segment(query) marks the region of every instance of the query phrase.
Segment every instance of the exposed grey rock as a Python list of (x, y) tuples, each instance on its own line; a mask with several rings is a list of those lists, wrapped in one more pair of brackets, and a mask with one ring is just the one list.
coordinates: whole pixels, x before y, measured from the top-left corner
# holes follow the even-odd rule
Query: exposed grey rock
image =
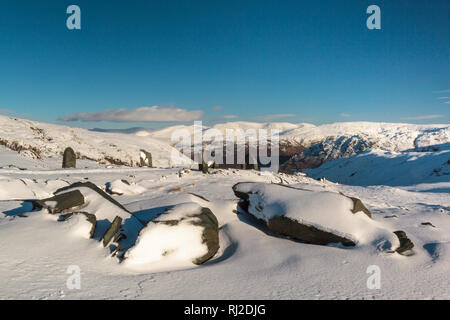
[(37, 200), (32, 203), (35, 208), (44, 208), (48, 210), (50, 214), (55, 214), (64, 213), (75, 210), (82, 207), (85, 204), (84, 197), (79, 190), (74, 190), (69, 192), (58, 194), (50, 198), (45, 199), (41, 200)]
[(94, 184), (92, 182), (86, 181), (88, 182), (77, 182), (65, 187), (58, 189), (54, 194), (58, 194), (64, 191), (75, 188), (80, 187), (84, 187), (89, 188), (93, 190), (103, 197), (105, 199), (111, 202), (122, 209), (123, 210), (129, 213), (129, 212), (125, 207), (110, 196), (105, 192), (99, 188)]
[(363, 212), (370, 218), (372, 217), (371, 213), (365, 206), (360, 199), (353, 197), (351, 197), (347, 196), (341, 192), (338, 192), (342, 195), (347, 197), (351, 199), (353, 203), (353, 206), (352, 213)]
[(407, 237), (405, 232), (403, 231), (394, 231), (394, 232), (397, 236), (400, 242), (400, 245), (395, 251), (400, 254), (408, 254), (406, 253), (414, 247), (414, 246), (413, 242)]
[(422, 222), (421, 225), (435, 227), (431, 222)]
[(76, 155), (73, 149), (69, 147), (67, 148), (66, 148), (63, 155), (63, 159), (62, 168), (76, 168)]
[(106, 247), (111, 241), (116, 234), (118, 232), (122, 225), (122, 218), (118, 216), (116, 216), (112, 223), (110, 225), (108, 229), (103, 236), (103, 246)]
[(336, 235), (332, 233), (320, 230), (312, 226), (308, 226), (300, 223), (297, 221), (288, 218), (286, 217), (281, 216), (270, 219), (267, 224), (269, 229), (278, 233), (306, 243), (321, 245), (326, 245), (332, 243), (341, 243), (345, 246), (355, 246), (355, 243), (349, 239)]

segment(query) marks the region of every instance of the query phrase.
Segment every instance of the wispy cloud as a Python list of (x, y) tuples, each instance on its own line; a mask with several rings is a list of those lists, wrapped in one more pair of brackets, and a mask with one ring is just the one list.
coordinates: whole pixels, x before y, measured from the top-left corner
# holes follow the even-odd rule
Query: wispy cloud
[(58, 120), (66, 121), (79, 121), (77, 120), (88, 122), (108, 121), (117, 122), (187, 122), (201, 119), (203, 116), (203, 111), (198, 110), (196, 111), (189, 111), (184, 109), (172, 107), (167, 107), (153, 106), (151, 107), (142, 107), (134, 109), (121, 109), (105, 110), (91, 113), (81, 112), (58, 118)]
[(13, 111), (9, 109), (4, 108), (0, 108), (0, 114), (7, 115), (13, 113)]
[(273, 120), (289, 118), (297, 116), (294, 114), (269, 114), (271, 115), (267, 115), (255, 117), (251, 118), (251, 120), (258, 121), (273, 121)]
[(216, 110), (221, 110), (222, 108), (222, 106), (216, 105), (218, 106), (213, 106), (212, 109), (218, 111)]
[(450, 99), (450, 97), (446, 96), (444, 97), (438, 97), (437, 99), (441, 100), (446, 99)]
[(425, 115), (412, 117), (408, 117), (400, 118), (403, 120), (425, 120), (441, 118), (443, 117), (443, 115), (435, 114), (433, 115)]
[(340, 117), (344, 117), (347, 118), (353, 116), (351, 114), (345, 113), (340, 113), (339, 115)]
[(213, 121), (218, 121), (227, 120), (234, 119), (238, 117), (237, 115), (222, 115), (224, 116), (220, 116), (213, 118)]

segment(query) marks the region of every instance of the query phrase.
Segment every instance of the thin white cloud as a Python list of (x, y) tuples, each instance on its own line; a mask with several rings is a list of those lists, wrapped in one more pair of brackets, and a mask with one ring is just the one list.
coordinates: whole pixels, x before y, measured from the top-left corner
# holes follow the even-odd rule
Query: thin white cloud
[(79, 121), (77, 120), (88, 122), (108, 121), (117, 122), (187, 122), (201, 119), (203, 116), (203, 111), (198, 110), (196, 111), (189, 111), (184, 109), (172, 107), (167, 107), (153, 106), (151, 107), (142, 107), (134, 109), (121, 109), (105, 110), (91, 113), (81, 112), (59, 118), (58, 120), (67, 121)]
[(214, 118), (213, 120), (215, 121), (228, 120), (237, 118), (237, 115), (222, 115), (224, 116), (219, 116)]
[(218, 106), (220, 105), (216, 106), (213, 106), (212, 109), (218, 111), (216, 110), (221, 110), (222, 108), (222, 106)]
[(403, 120), (425, 120), (441, 118), (444, 116), (442, 115), (434, 114), (436, 115), (425, 115), (413, 117), (408, 117), (400, 118)]
[(340, 117), (343, 117), (347, 118), (353, 116), (351, 114), (345, 113), (340, 113)]
[(13, 111), (9, 109), (4, 108), (0, 108), (0, 114), (6, 115), (9, 114), (13, 113)]
[(271, 115), (267, 115), (255, 117), (251, 118), (251, 120), (260, 121), (271, 121), (279, 119), (289, 118), (297, 116), (294, 114), (269, 114)]

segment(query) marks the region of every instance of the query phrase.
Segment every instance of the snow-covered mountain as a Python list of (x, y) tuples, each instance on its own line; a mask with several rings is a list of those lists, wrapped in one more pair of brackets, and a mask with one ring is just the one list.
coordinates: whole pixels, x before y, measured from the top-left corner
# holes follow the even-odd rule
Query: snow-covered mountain
[[(306, 175), (230, 169), (211, 169), (210, 174), (183, 168), (145, 168), (108, 165), (110, 156), (129, 166), (136, 165), (140, 148), (152, 152), (154, 160), (161, 167), (170, 166), (170, 128), (155, 132), (134, 129), (128, 134), (96, 132), (0, 116), (0, 247), (0, 299), (59, 299), (283, 299), (449, 299), (450, 237), (450, 190), (448, 125), (422, 126), (368, 123), (336, 124), (324, 126), (281, 124), (286, 142), (307, 145), (304, 155), (328, 161)], [(69, 145), (79, 152), (79, 167), (68, 169), (61, 169), (61, 151)], [(369, 267), (376, 265), (382, 270), (382, 290), (372, 290), (367, 285)], [(73, 290), (66, 285), (73, 265), (81, 271), (81, 290)], [(303, 234), (287, 233), (291, 230), (307, 230), (326, 243), (292, 241)], [(402, 238), (403, 232), (414, 246), (401, 254)], [(210, 236), (208, 244), (202, 239), (207, 229)], [(247, 127), (260, 128), (265, 124), (247, 124)], [(201, 265), (196, 259), (207, 256)], [(224, 129), (230, 126), (224, 124), (216, 127)], [(328, 179), (318, 180), (323, 174)]]
[(367, 123), (363, 126), (358, 123), (348, 123), (343, 125), (348, 131), (342, 131), (341, 125), (327, 125), (323, 131), (331, 134), (332, 131), (330, 127), (334, 127), (334, 133), (309, 147), (305, 150), (295, 155), (281, 166), (280, 171), (291, 173), (304, 169), (320, 167), (323, 163), (342, 158), (348, 158), (371, 149), (387, 152), (422, 152), (439, 151), (440, 147), (450, 142), (450, 125), (406, 125)]
[[(209, 130), (217, 130), (222, 133), (224, 137), (227, 129), (255, 130), (262, 129), (270, 130), (275, 129), (279, 130), (280, 144), (280, 162), (284, 163), (279, 170), (290, 174), (307, 168), (315, 168), (326, 162), (341, 158), (347, 158), (361, 153), (371, 148), (389, 152), (399, 152), (407, 150), (420, 151), (429, 151), (437, 146), (450, 142), (450, 125), (446, 124), (428, 125), (403, 124), (399, 123), (357, 122), (336, 123), (317, 126), (305, 123), (296, 124), (286, 123), (263, 123), (241, 122), (229, 122), (208, 127), (203, 126), (203, 131), (206, 135)], [(182, 129), (192, 133), (194, 126), (175, 126), (152, 132), (147, 133), (157, 139), (171, 143), (171, 135), (176, 130)]]
[(415, 151), (389, 152), (377, 149), (373, 149), (353, 157), (338, 159), (325, 163), (321, 166), (315, 169), (307, 169), (303, 171), (312, 177), (317, 178), (326, 177), (326, 179), (336, 182), (352, 185), (379, 185), (402, 186), (413, 185), (417, 184), (446, 182), (450, 181), (450, 143), (443, 145), (435, 145), (420, 152)]
[[(280, 133), (280, 141), (284, 142), (288, 141), (308, 147), (332, 137), (339, 137), (343, 136), (350, 137), (354, 136), (367, 140), (385, 150), (394, 151), (404, 150), (416, 147), (421, 147), (448, 142), (450, 139), (450, 124), (444, 124), (420, 125), (413, 124), (370, 122), (341, 122), (316, 126), (312, 124), (304, 123), (295, 124), (289, 123), (265, 123), (243, 122), (228, 122), (214, 125), (210, 127), (204, 125), (203, 130), (206, 132), (211, 129), (219, 130), (223, 135), (226, 129), (240, 129), (244, 130), (253, 129), (264, 129), (269, 130), (274, 129), (278, 129)], [(178, 129), (186, 129), (192, 132), (193, 126), (174, 126), (160, 130), (149, 132), (152, 137), (165, 141), (170, 141), (173, 132)]]
[[(217, 130), (224, 135), (227, 129), (255, 130), (262, 129), (270, 130), (277, 129), (280, 133), (280, 145), (281, 171), (291, 173), (310, 168), (316, 168), (327, 162), (342, 158), (348, 158), (372, 149), (384, 152), (429, 152), (438, 151), (441, 146), (450, 143), (450, 124), (423, 125), (365, 122), (352, 122), (328, 124), (317, 126), (311, 124), (235, 122), (229, 122), (203, 128), (203, 133), (207, 135), (209, 130)], [(171, 136), (177, 130), (185, 130), (191, 134), (195, 131), (193, 126), (179, 125), (153, 131), (148, 131), (142, 128), (135, 128), (124, 133), (93, 131), (8, 117), (0, 115), (0, 144), (17, 151), (22, 155), (31, 158), (59, 158), (66, 147), (71, 146), (77, 153), (78, 158), (92, 160), (102, 163), (135, 166), (139, 164), (140, 149), (144, 149), (152, 153), (154, 166), (160, 167), (181, 166), (190, 166), (194, 163), (184, 156), (180, 156), (181, 162), (173, 163), (170, 156), (173, 151)]]
[(131, 166), (138, 166), (140, 159), (140, 150), (143, 149), (152, 153), (153, 165), (157, 167), (167, 167), (184, 165), (188, 166), (192, 164), (191, 160), (181, 155), (178, 163), (172, 163), (170, 155), (174, 149), (168, 144), (152, 138), (144, 134), (140, 131), (130, 134), (91, 131), (84, 129), (44, 123), (21, 119), (8, 117), (0, 115), (0, 144), (10, 149), (17, 151), (25, 157), (38, 159), (47, 158), (56, 158), (61, 159), (65, 147), (72, 147), (77, 154), (77, 158), (91, 160), (105, 164), (113, 164)]

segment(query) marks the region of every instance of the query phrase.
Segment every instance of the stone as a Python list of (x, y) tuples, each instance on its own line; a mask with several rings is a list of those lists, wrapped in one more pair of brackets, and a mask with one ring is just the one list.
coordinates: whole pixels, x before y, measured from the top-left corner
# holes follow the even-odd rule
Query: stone
[(106, 247), (111, 241), (116, 234), (118, 232), (122, 225), (122, 218), (118, 216), (116, 216), (105, 233), (102, 238), (103, 240), (103, 246)]
[(140, 166), (143, 167), (152, 167), (152, 155), (151, 153), (146, 151), (142, 149), (140, 151)]
[(63, 159), (62, 168), (76, 168), (76, 155), (73, 149), (69, 147), (64, 150)]
[(40, 209), (44, 208), (48, 210), (52, 214), (58, 214), (76, 210), (80, 208), (85, 204), (84, 197), (79, 190), (74, 190), (64, 193), (58, 194), (50, 198), (39, 200), (33, 201), (34, 208), (40, 208)]
[(395, 251), (400, 254), (405, 254), (413, 248), (414, 246), (413, 242), (407, 237), (405, 232), (403, 231), (394, 231), (394, 233), (398, 238), (400, 242), (400, 245)]
[(296, 221), (282, 216), (281, 216), (270, 219), (267, 224), (269, 229), (283, 235), (287, 236), (305, 243), (321, 245), (326, 245), (332, 243), (341, 243), (345, 246), (355, 246), (355, 243), (353, 241), (326, 231), (320, 230), (312, 226), (308, 226), (300, 223)]

